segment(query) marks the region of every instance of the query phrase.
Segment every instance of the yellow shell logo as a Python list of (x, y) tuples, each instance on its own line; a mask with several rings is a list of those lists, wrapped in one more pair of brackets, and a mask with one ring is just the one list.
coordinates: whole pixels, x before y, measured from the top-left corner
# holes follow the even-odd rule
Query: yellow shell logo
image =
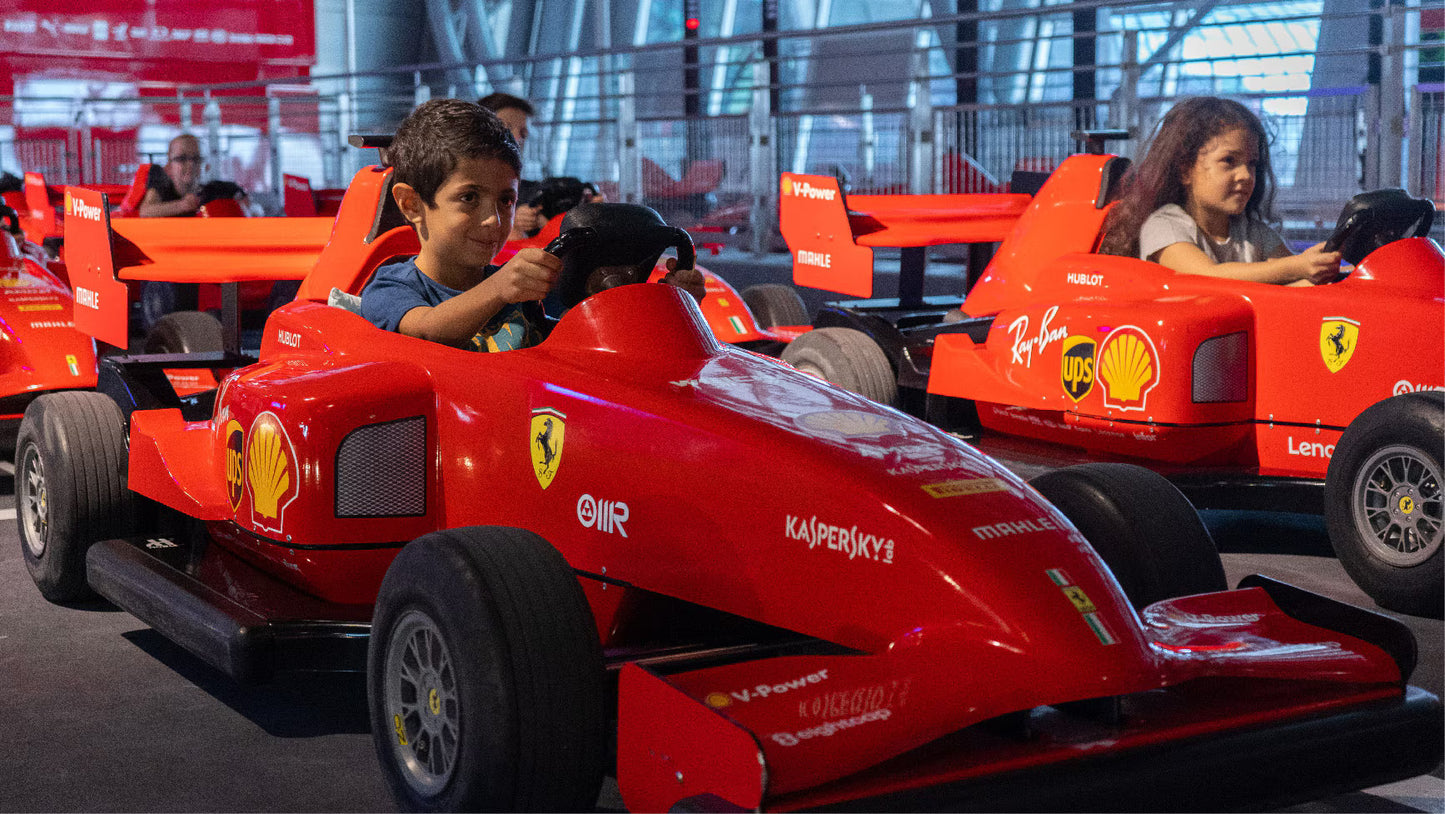
[(285, 508), (296, 498), (297, 490), (292, 474), (294, 451), (284, 429), (279, 420), (273, 413), (265, 412), (256, 417), (251, 425), (245, 458), (245, 476), (251, 492), (252, 523), (261, 529), (282, 534)]
[(67, 217), (73, 214), (72, 196), (69, 190), (66, 190), (64, 194), (64, 213)]
[(1352, 358), (1359, 336), (1359, 322), (1341, 317), (1330, 317), (1323, 321), (1320, 333), (1320, 350), (1322, 359), (1330, 372), (1335, 373), (1342, 369)]
[(1104, 386), (1104, 405), (1122, 410), (1143, 410), (1149, 392), (1157, 385), (1159, 378), (1157, 354), (1152, 341), (1142, 330), (1134, 326), (1124, 326), (1114, 330), (1105, 339), (1098, 355), (1097, 376)]
[(732, 704), (730, 697), (726, 693), (715, 692), (707, 695), (704, 702), (710, 707), (716, 709), (724, 708)]
[(846, 411), (824, 411), (801, 415), (796, 420), (798, 425), (809, 431), (836, 435), (848, 438), (883, 436), (895, 431), (893, 423), (885, 417), (870, 413), (844, 410)]
[(781, 190), (783, 195), (791, 195), (793, 192), (793, 182), (791, 177), (787, 175), (783, 175), (781, 181)]

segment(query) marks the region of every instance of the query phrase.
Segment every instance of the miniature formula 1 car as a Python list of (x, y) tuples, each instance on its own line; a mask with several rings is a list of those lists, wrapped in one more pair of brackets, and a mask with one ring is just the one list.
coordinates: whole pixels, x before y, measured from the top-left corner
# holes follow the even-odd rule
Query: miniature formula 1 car
[(20, 227), (18, 213), (9, 206), (0, 205), (0, 335), (4, 341), (0, 343), (0, 449), (12, 450), (15, 434), (27, 405), (39, 394), (61, 390), (94, 388), (96, 381), (96, 357), (94, 341), (73, 329), (73, 298), (65, 279), (65, 265), (49, 261), (41, 247), (29, 244)]
[[(1146, 809), (1277, 804), (1427, 772), (1441, 760), (1440, 700), (1408, 685), (1415, 640), (1398, 622), (1259, 577), (1227, 591), (1217, 552), (1188, 502), (1161, 477), (1135, 466), (1097, 465), (1054, 472), (1029, 484), (943, 431), (756, 354), (717, 342), (689, 296), (669, 285), (629, 284), (586, 296), (597, 276), (630, 265), (643, 277), (663, 249), (690, 263), (691, 242), (643, 208), (608, 204), (548, 246), (565, 262), (561, 289), (582, 294), (537, 347), (482, 355), (378, 330), (351, 312), (321, 303), (334, 287), (355, 294), (377, 266), (416, 240), (387, 204), (390, 170), (366, 168), (353, 179), (328, 246), (293, 302), (271, 315), (258, 362), (235, 370), (206, 402), (174, 399), (153, 369), (181, 358), (106, 357), (99, 392), (46, 396), (30, 406), (21, 436), (18, 505), (27, 563), (44, 595), (62, 601), (93, 589), (239, 681), (262, 680), (277, 670), (350, 666), (367, 671), (373, 737), (384, 777), (404, 809), (585, 811), (611, 769), (631, 810), (848, 807)], [(103, 218), (70, 231), (71, 249), (88, 288), (109, 289), (149, 267), (118, 260)], [(248, 258), (252, 234), (203, 236)], [(234, 262), (213, 267), (226, 283), (239, 276)]]
[(810, 333), (783, 352), (797, 366), (870, 396), (953, 428), (982, 428), (985, 449), (1038, 454), (1044, 445), (1018, 445), (1007, 437), (1047, 442), (1046, 457), (1139, 461), (1166, 473), (1200, 506), (1290, 510), (1325, 514), (1334, 548), (1349, 574), (1379, 605), (1411, 614), (1441, 616), (1445, 519), (1442, 515), (1442, 435), (1445, 431), (1445, 278), (1441, 247), (1427, 237), (1434, 206), (1395, 190), (1356, 196), (1329, 240), (1355, 268), (1334, 284), (1302, 289), (1174, 273), (1154, 263), (1096, 253), (1104, 216), (1127, 160), (1104, 154), (1069, 157), (1032, 199), (1009, 195), (843, 197), (832, 178), (784, 175), (782, 227), (795, 256), (796, 282), (865, 297), (872, 293), (872, 245), (916, 247), (941, 242), (1003, 239), (997, 254), (966, 298), (921, 298), (922, 266), (900, 284), (900, 299), (853, 301), (824, 307)]

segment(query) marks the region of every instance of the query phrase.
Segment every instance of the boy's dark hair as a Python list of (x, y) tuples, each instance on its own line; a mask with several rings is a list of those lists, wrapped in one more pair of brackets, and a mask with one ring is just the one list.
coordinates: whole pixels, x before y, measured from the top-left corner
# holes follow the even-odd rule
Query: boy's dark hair
[(388, 165), (394, 168), (393, 181), (409, 184), (428, 207), (434, 207), (436, 193), (461, 160), (467, 158), (492, 158), (504, 162), (520, 176), (521, 156), (508, 129), (493, 112), (476, 104), (458, 99), (434, 99), (420, 105), (401, 123), (386, 153)]
[(1275, 183), (1269, 153), (1270, 138), (1259, 118), (1238, 101), (1215, 97), (1195, 97), (1178, 102), (1161, 120), (1144, 158), (1133, 167), (1125, 177), (1123, 194), (1106, 219), (1100, 253), (1137, 257), (1139, 235), (1142, 225), (1157, 208), (1171, 203), (1183, 206), (1187, 197), (1182, 175), (1196, 162), (1199, 153), (1214, 138), (1232, 129), (1243, 129), (1254, 138), (1259, 152), (1254, 189), (1245, 207), (1245, 216), (1266, 221), (1271, 219)]
[(494, 112), (509, 108), (519, 109), (529, 117), (535, 115), (535, 110), (532, 104), (523, 98), (503, 92), (494, 92), (479, 99), (478, 104), (483, 107)]

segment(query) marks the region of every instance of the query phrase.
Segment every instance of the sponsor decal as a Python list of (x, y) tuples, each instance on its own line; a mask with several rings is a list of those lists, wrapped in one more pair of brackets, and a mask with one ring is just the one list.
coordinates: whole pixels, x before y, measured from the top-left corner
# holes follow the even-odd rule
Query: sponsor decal
[(535, 475), (541, 487), (545, 490), (553, 480), (560, 464), (565, 436), (565, 415), (553, 408), (540, 408), (532, 411), (530, 427), (530, 440), (531, 456)]
[(1140, 328), (1130, 325), (1116, 328), (1107, 335), (1098, 351), (1095, 373), (1103, 384), (1105, 406), (1121, 410), (1144, 410), (1149, 392), (1159, 383), (1158, 355), (1151, 338)]
[(226, 424), (225, 437), (226, 477), (230, 504), (233, 512), (238, 510), (240, 501), (244, 491), (244, 432), (240, 423), (233, 419)]
[(1402, 395), (1414, 392), (1437, 391), (1445, 391), (1445, 386), (1412, 383), (1407, 380), (1401, 380), (1396, 382), (1393, 388), (1393, 395)]
[(1082, 589), (1075, 585), (1063, 569), (1053, 568), (1045, 572), (1050, 581), (1060, 589), (1083, 618), (1086, 624), (1103, 646), (1116, 644), (1117, 640), (1112, 634), (1097, 613), (1097, 609)]
[(1102, 284), (1102, 274), (1092, 274), (1080, 272), (1071, 272), (1066, 275), (1066, 279), (1068, 283), (1077, 285), (1094, 286), (1098, 286)]
[(1096, 342), (1089, 336), (1074, 335), (1066, 338), (1062, 343), (1061, 380), (1064, 391), (1076, 404), (1091, 392), (1094, 383)]
[(283, 329), (278, 329), (277, 340), (280, 344), (293, 348), (299, 348), (301, 341), (301, 335), (297, 332), (288, 331)]
[(1030, 318), (1026, 315), (1018, 317), (1008, 325), (1007, 330), (1013, 339), (1012, 352), (1012, 363), (1031, 367), (1034, 352), (1037, 351), (1041, 354), (1048, 345), (1061, 340), (1067, 335), (1067, 327), (1054, 328), (1051, 323), (1060, 306), (1053, 306), (1046, 310), (1036, 333), (1030, 333)]
[(41, 304), (19, 305), (17, 309), (20, 312), (49, 311), (63, 310), (63, 306), (59, 303), (45, 303)]
[(147, 538), (144, 544), (144, 548), (151, 550), (159, 550), (176, 548), (180, 546), (172, 538)]
[(821, 737), (830, 737), (840, 732), (872, 722), (889, 720), (893, 712), (889, 709), (884, 708), (848, 718), (824, 723), (817, 726), (793, 732), (772, 733), (769, 737), (777, 744), (786, 747), (795, 746), (805, 740)]
[(1257, 623), (1263, 618), (1262, 614), (1251, 613), (1223, 615), (1187, 613), (1174, 611), (1170, 613), (1169, 620), (1178, 625), (1188, 627), (1210, 627), (1252, 625)]
[(100, 308), (99, 301), (100, 296), (98, 292), (78, 285), (75, 288), (75, 303), (79, 306), (98, 310)]
[(67, 189), (64, 199), (64, 212), (67, 217), (72, 216), (95, 222), (102, 222), (102, 208), (90, 206), (81, 200), (72, 196)]
[(831, 268), (831, 255), (825, 252), (819, 252), (799, 249), (796, 253), (796, 262), (803, 265), (808, 265), (823, 268)]
[(878, 437), (897, 432), (897, 427), (892, 420), (883, 416), (868, 412), (847, 410), (835, 410), (810, 413), (798, 416), (795, 421), (801, 428), (817, 433), (825, 433), (849, 438), (870, 437)]
[(32, 329), (69, 328), (74, 328), (74, 323), (70, 321), (49, 320), (51, 321), (33, 321), (28, 325)]
[(579, 498), (576, 508), (576, 513), (580, 524), (585, 528), (594, 528), (603, 533), (615, 533), (624, 538), (628, 537), (623, 524), (630, 518), (630, 510), (627, 504), (619, 501), (601, 500), (595, 499), (589, 494), (584, 494)]
[(981, 540), (988, 540), (1017, 535), (1056, 530), (1061, 530), (1061, 526), (1045, 515), (1018, 521), (1007, 521), (991, 524), (972, 527), (972, 532)]
[(65, 358), (68, 369), (72, 376), (79, 376), (80, 374), (77, 357), (72, 354), (67, 354)]
[(734, 315), (728, 317), (728, 322), (737, 334), (743, 334), (747, 333), (745, 325), (739, 317)]
[(704, 699), (707, 705), (716, 709), (730, 706), (735, 698), (739, 703), (748, 703), (754, 700), (762, 700), (772, 695), (776, 695), (818, 684), (829, 678), (825, 669), (795, 679), (775, 684), (759, 684), (752, 688), (727, 693), (717, 692), (711, 693)]
[(958, 468), (958, 463), (954, 461), (942, 462), (907, 463), (891, 467), (886, 470), (887, 474), (891, 476), (912, 475), (918, 475), (952, 470)]
[(816, 516), (806, 517), (786, 515), (785, 534), (787, 539), (807, 542), (809, 550), (825, 545), (827, 549), (840, 552), (851, 560), (860, 558), (878, 561), (888, 564), (892, 564), (895, 544), (894, 540), (867, 533), (860, 533), (857, 526), (845, 527), (819, 522)]
[(960, 479), (922, 485), (922, 489), (934, 498), (945, 498), (995, 492), (1007, 491), (1007, 487), (1002, 480), (994, 478), (974, 478), (972, 479)]
[(1330, 373), (1335, 373), (1342, 369), (1352, 357), (1359, 337), (1359, 322), (1342, 317), (1327, 317), (1323, 319), (1320, 334), (1320, 350), (1322, 359)]
[(1289, 455), (1316, 458), (1331, 458), (1335, 448), (1334, 444), (1325, 444), (1318, 442), (1311, 442), (1305, 441), (1295, 442), (1291, 436), (1287, 436), (1287, 451)]
[(837, 190), (814, 187), (806, 181), (795, 181), (792, 177), (784, 176), (781, 183), (783, 194), (818, 200), (833, 201), (837, 196)]
[(248, 432), (244, 470), (251, 494), (252, 523), (260, 529), (283, 534), (285, 508), (297, 497), (298, 485), (291, 477), (291, 468), (295, 458), (294, 449), (278, 417), (267, 410), (255, 418)]
[(874, 712), (883, 708), (900, 709), (906, 706), (908, 693), (911, 686), (911, 677), (846, 690), (822, 693), (800, 701), (798, 705), (798, 716), (804, 719), (834, 719)]

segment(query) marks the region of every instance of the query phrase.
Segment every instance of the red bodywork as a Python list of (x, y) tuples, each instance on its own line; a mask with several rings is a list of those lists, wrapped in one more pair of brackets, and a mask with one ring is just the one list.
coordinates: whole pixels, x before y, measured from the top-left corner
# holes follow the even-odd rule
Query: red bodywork
[(72, 293), (66, 281), (64, 264), (44, 262), (44, 251), (33, 245), (28, 253), (19, 240), (6, 231), (0, 231), (0, 425), (13, 431), (30, 400), (46, 391), (93, 388), (96, 383), (96, 358), (94, 340), (74, 331)]
[[(992, 773), (1401, 703), (1402, 669), (1378, 644), (1290, 617), (1262, 587), (1174, 600), (1135, 613), (1100, 558), (1071, 524), (1017, 477), (952, 436), (768, 359), (718, 342), (689, 297), (672, 287), (643, 284), (604, 291), (569, 311), (539, 347), (481, 355), (378, 330), (354, 314), (321, 303), (332, 286), (358, 292), (372, 269), (405, 246), (410, 229), (373, 232), (389, 172), (373, 168), (357, 173), (325, 250), (293, 303), (272, 313), (257, 362), (223, 379), (210, 420), (186, 421), (178, 409), (139, 410), (131, 414), (129, 488), (203, 522), (214, 545), (313, 597), (338, 618), (367, 619), (383, 575), (403, 543), (436, 529), (499, 524), (535, 531), (562, 552), (584, 585), (606, 653), (628, 652), (636, 609), (659, 597), (760, 622), (828, 644), (835, 654), (765, 657), (669, 674), (627, 663), (620, 675), (617, 773), (623, 798), (633, 810), (666, 810), (682, 799), (711, 795), (743, 809), (824, 805)], [(1136, 713), (1088, 738), (1058, 734), (993, 751), (951, 736), (990, 718), (1047, 704), (1123, 695)], [(255, 259), (256, 225), (216, 222), (206, 239), (218, 282), (267, 271)], [(140, 276), (149, 269), (112, 255), (102, 221), (69, 236), (95, 275)], [(540, 461), (533, 440), (541, 418), (556, 422), (557, 458)], [(145, 235), (126, 230), (142, 251)]]
[[(1445, 260), (1438, 245), (1426, 238), (1399, 240), (1375, 251), (1341, 282), (1305, 289), (1178, 274), (1154, 263), (1094, 253), (1108, 205), (1098, 203), (1112, 156), (1080, 155), (1067, 159), (1035, 196), (898, 196), (877, 202), (850, 196), (847, 210), (831, 199), (783, 205), (783, 227), (795, 254), (795, 281), (865, 297), (871, 289), (871, 252), (852, 265), (848, 259), (868, 245), (911, 246), (927, 234), (936, 243), (1002, 239), (1001, 247), (962, 305), (967, 316), (993, 318), (983, 342), (962, 333), (942, 333), (933, 341), (927, 392), (975, 401), (983, 428), (1113, 455), (1170, 463), (1245, 469), (1260, 475), (1322, 478), (1344, 426), (1367, 407), (1402, 392), (1445, 388), (1445, 348), (1439, 327), (1445, 323)], [(813, 256), (832, 257), (831, 276), (796, 258), (812, 244)], [(998, 212), (993, 235), (969, 235), (969, 223)], [(791, 178), (794, 188), (837, 188), (831, 178)], [(859, 225), (870, 215), (884, 227), (870, 232)]]

